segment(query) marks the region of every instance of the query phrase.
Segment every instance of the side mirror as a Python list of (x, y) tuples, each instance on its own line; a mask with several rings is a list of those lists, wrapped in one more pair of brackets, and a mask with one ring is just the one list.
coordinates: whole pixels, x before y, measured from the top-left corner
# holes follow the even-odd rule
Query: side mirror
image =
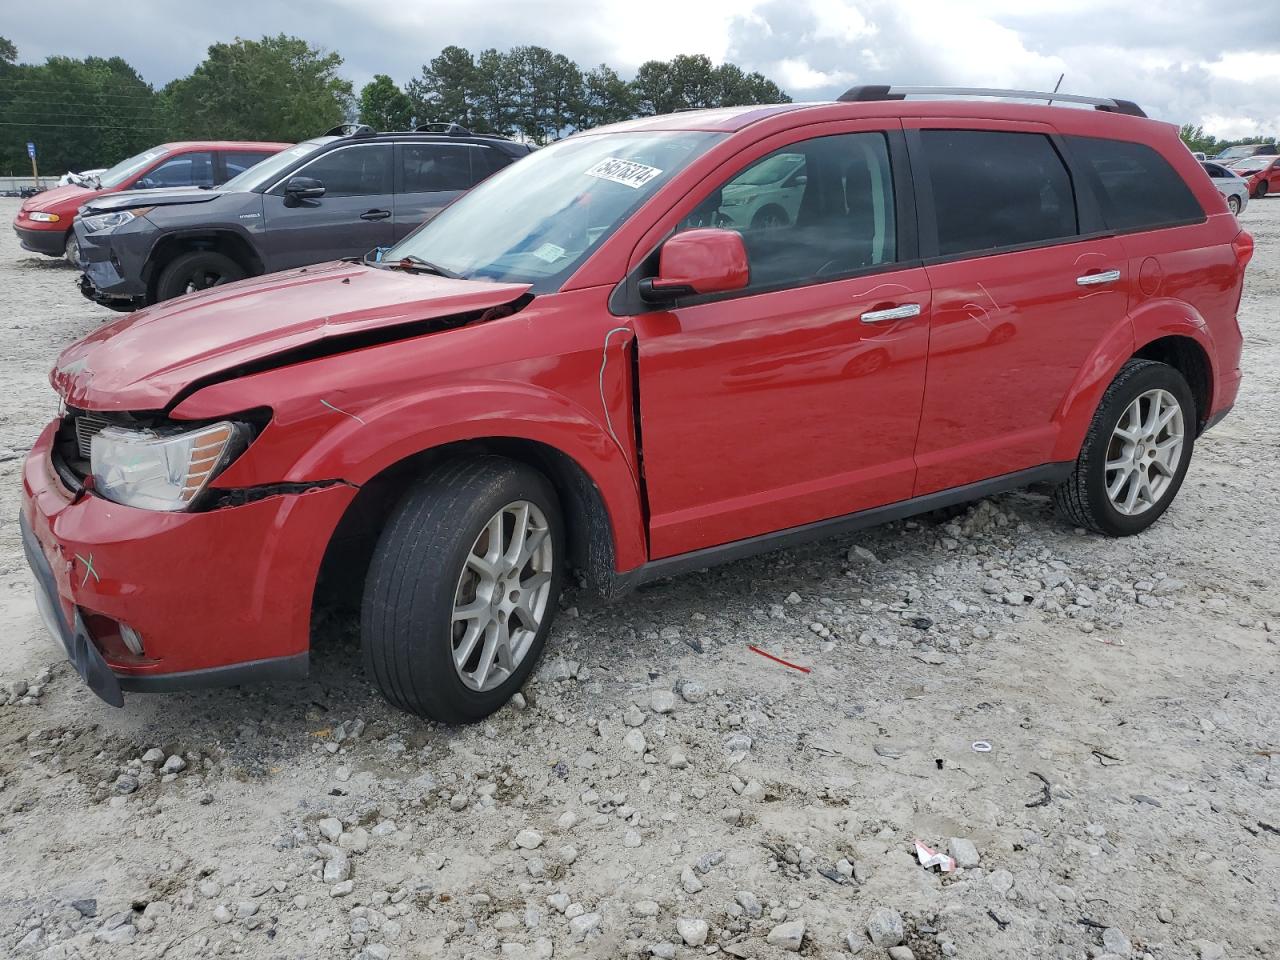
[(325, 195), (325, 187), (322, 181), (308, 177), (299, 176), (290, 178), (285, 185), (285, 198), (286, 204), (296, 204), (304, 200), (319, 199)]
[(662, 302), (683, 296), (718, 293), (742, 289), (749, 284), (749, 265), (746, 251), (741, 235), (735, 231), (717, 228), (697, 228), (678, 233), (667, 239), (660, 252), (658, 276), (639, 281), (639, 293), (648, 302)]

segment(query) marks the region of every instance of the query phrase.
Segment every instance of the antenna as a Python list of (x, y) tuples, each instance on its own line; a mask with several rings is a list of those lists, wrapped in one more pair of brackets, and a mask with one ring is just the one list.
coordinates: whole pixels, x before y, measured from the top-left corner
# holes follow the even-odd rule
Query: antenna
[[(1065, 76), (1065, 72), (1059, 74), (1060, 76), (1055, 84), (1052, 92), (1057, 93)], [(1048, 99), (1047, 105), (1052, 105), (1053, 101), (1052, 99)]]

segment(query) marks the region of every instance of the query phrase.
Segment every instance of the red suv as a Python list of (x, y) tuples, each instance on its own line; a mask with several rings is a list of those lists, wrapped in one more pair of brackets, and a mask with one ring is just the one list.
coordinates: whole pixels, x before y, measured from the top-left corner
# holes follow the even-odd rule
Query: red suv
[(73, 222), (80, 206), (102, 195), (128, 190), (190, 186), (216, 186), (292, 144), (283, 143), (226, 141), (201, 141), (162, 144), (122, 161), (96, 177), (92, 188), (72, 185), (59, 187), (39, 193), (24, 201), (12, 224), (23, 249), (56, 257), (63, 256), (74, 266), (79, 260)]
[[(1172, 126), (1150, 120), (1128, 102), (1047, 95), (1097, 109), (984, 101), (902, 99), (927, 88), (858, 88), (833, 103), (730, 108), (647, 118), (573, 136), (500, 171), (373, 262), (343, 261), (243, 281), (170, 301), (112, 323), (65, 351), (51, 376), (67, 411), (41, 433), (25, 464), (24, 540), (47, 621), (92, 689), (117, 705), (122, 692), (300, 676), (307, 670), (312, 606), (349, 588), (362, 592), (362, 639), (369, 676), (399, 708), (448, 721), (470, 721), (496, 710), (527, 678), (544, 645), (569, 568), (610, 595), (657, 578), (1047, 480), (1067, 521), (1114, 537), (1139, 533), (1168, 509), (1186, 474), (1196, 438), (1228, 413), (1238, 390), (1241, 337), (1236, 317), (1252, 243)], [(782, 155), (803, 195), (768, 219), (733, 216), (733, 204), (751, 204), (756, 169)]]

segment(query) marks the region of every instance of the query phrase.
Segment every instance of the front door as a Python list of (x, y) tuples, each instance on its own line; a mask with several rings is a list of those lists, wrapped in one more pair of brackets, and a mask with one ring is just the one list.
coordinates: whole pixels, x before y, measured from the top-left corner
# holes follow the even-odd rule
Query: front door
[[(714, 225), (740, 230), (748, 250), (751, 286), (730, 295), (696, 298), (636, 317), (642, 445), (654, 559), (793, 527), (910, 497), (914, 476), (913, 452), (924, 380), (930, 300), (927, 278), (920, 265), (901, 262), (914, 251), (899, 251), (901, 212), (895, 201), (890, 143), (901, 149), (901, 131), (874, 130), (865, 124), (846, 126), (863, 130), (784, 143), (730, 175), (716, 175), (678, 227)], [(784, 154), (804, 193), (786, 217), (759, 218), (751, 188), (762, 165), (778, 165)]]
[[(271, 188), (263, 197), (265, 228), (263, 242), (265, 264), (267, 272), (369, 253), (375, 247), (391, 245), (393, 234), (392, 146), (388, 143), (366, 143), (340, 147), (317, 158)], [(294, 176), (319, 180), (325, 187), (324, 197), (291, 201), (285, 194), (285, 182)]]
[(916, 457), (919, 470), (914, 494), (918, 496), (1038, 466), (1051, 460), (1059, 425), (1055, 417), (1094, 349), (1125, 318), (1130, 272), (1122, 244), (1114, 237), (1080, 238), (1080, 218), (1070, 175), (1053, 137), (1040, 125), (993, 124), (986, 130), (928, 122), (931, 129), (907, 130), (920, 200), (921, 247), (933, 293), (933, 312), (927, 376)]

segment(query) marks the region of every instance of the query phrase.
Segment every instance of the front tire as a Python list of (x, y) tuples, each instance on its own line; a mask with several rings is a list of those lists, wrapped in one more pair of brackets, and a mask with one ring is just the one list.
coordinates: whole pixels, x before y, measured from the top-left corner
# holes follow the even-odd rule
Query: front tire
[(1269, 190), (1269, 182), (1265, 180), (1259, 183), (1252, 194), (1253, 198), (1260, 199), (1266, 196)]
[(1183, 375), (1168, 364), (1137, 358), (1126, 363), (1103, 395), (1072, 473), (1053, 493), (1058, 511), (1071, 523), (1112, 537), (1129, 536), (1149, 528), (1168, 508), (1180, 488), (1191, 459), (1198, 420), (1193, 394)]
[(246, 276), (245, 270), (235, 261), (223, 254), (210, 250), (196, 250), (179, 255), (163, 268), (156, 285), (155, 302), (160, 302), (190, 293), (242, 279)]
[(565, 553), (562, 514), (554, 489), (542, 475), (526, 465), (494, 456), (442, 463), (410, 488), (393, 512), (376, 546), (365, 584), (361, 616), (361, 632), (366, 670), (388, 701), (402, 710), (446, 723), (472, 723), (496, 711), (524, 684), (541, 654), (554, 617), (564, 575)]
[(78, 240), (74, 230), (70, 230), (67, 235), (64, 246), (64, 258), (69, 265), (76, 268), (81, 267)]

